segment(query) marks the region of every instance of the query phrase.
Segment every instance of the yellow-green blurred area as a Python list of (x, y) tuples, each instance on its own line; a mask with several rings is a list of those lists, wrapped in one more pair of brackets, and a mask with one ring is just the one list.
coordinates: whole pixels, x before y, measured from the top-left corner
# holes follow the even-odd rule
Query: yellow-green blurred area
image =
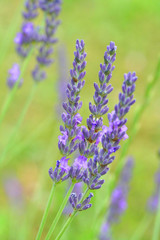
[[(117, 102), (123, 79), (123, 74), (132, 71), (136, 71), (138, 78), (135, 95), (137, 101), (128, 115), (128, 136), (131, 131), (133, 117), (138, 108), (142, 104), (145, 90), (149, 81), (153, 80), (160, 52), (160, 0), (154, 0), (67, 0), (63, 0), (62, 10), (59, 17), (61, 23), (55, 36), (60, 40), (54, 46), (54, 63), (47, 70), (48, 77), (45, 81), (38, 84), (36, 93), (22, 124), (17, 132), (11, 147), (6, 155), (0, 168), (0, 240), (16, 240), (35, 239), (52, 184), (48, 174), (49, 167), (54, 167), (56, 162), (61, 156), (58, 149), (59, 126), (62, 122), (60, 116), (62, 111), (61, 94), (59, 87), (62, 76), (66, 75), (62, 87), (69, 79), (69, 70), (72, 66), (76, 39), (83, 39), (85, 43), (85, 49), (87, 53), (86, 82), (81, 94), (83, 105), (80, 113), (83, 117), (84, 125), (89, 114), (88, 102), (93, 100), (94, 89), (93, 83), (98, 80), (99, 64), (103, 62), (103, 56), (109, 41), (114, 41), (117, 46), (117, 57), (111, 83), (115, 89), (109, 96), (109, 106), (111, 111)], [(127, 151), (127, 155), (132, 155), (136, 162), (128, 200), (128, 208), (118, 224), (113, 227), (113, 235), (115, 240), (130, 239), (146, 213), (146, 204), (149, 196), (154, 192), (154, 174), (158, 168), (157, 151), (160, 146), (160, 78), (152, 90), (150, 100), (137, 127), (138, 131)], [(14, 36), (19, 32), (23, 20), (21, 14), (23, 7), (22, 1), (0, 0), (0, 7), (0, 105), (1, 109), (10, 90), (6, 86), (7, 74), (13, 63), (21, 63), (21, 58), (15, 53)], [(0, 128), (0, 153), (3, 152), (14, 127), (23, 109), (32, 88), (33, 80), (30, 73), (35, 64), (34, 54), (23, 76), (24, 82), (21, 88), (17, 92), (15, 97)], [(74, 220), (62, 239), (69, 239), (84, 240), (95, 239), (90, 235), (97, 221), (95, 217), (98, 210), (103, 203), (107, 192), (105, 183), (101, 189), (96, 191), (95, 196), (92, 200), (93, 206), (92, 208), (79, 214)], [(62, 183), (57, 188), (52, 206), (42, 238), (43, 240), (66, 193), (67, 183)], [(151, 240), (155, 217), (150, 215), (151, 221), (141, 240)], [(53, 240), (66, 220), (68, 216), (63, 216), (52, 238)], [(121, 153), (120, 148), (111, 167), (113, 175)], [(41, 15), (37, 22), (42, 23)], [(128, 140), (122, 143), (123, 149)], [(104, 212), (100, 216), (103, 222)], [(104, 121), (107, 125), (107, 115)], [(18, 191), (16, 196), (15, 191)]]

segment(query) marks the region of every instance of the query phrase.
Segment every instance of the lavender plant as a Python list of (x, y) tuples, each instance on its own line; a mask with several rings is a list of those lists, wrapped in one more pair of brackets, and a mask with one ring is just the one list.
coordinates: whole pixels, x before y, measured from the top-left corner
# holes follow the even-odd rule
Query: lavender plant
[[(82, 118), (78, 112), (82, 105), (79, 94), (85, 83), (83, 79), (85, 75), (84, 67), (87, 65), (85, 60), (86, 54), (84, 50), (84, 41), (77, 40), (76, 45), (76, 52), (74, 52), (75, 58), (73, 62), (73, 68), (70, 72), (71, 76), (71, 82), (67, 87), (67, 95), (68, 101), (62, 105), (66, 113), (62, 113), (62, 119), (64, 123), (64, 127), (60, 125), (60, 130), (62, 134), (59, 138), (58, 146), (63, 158), (57, 161), (55, 169), (49, 168), (49, 174), (53, 182), (54, 188), (58, 184), (70, 178), (72, 181), (71, 187), (67, 194), (47, 235), (46, 239), (50, 239), (51, 236), (62, 213), (68, 198), (74, 210), (73, 212), (55, 240), (60, 239), (64, 232), (75, 215), (79, 212), (87, 209), (92, 206), (90, 201), (93, 196), (92, 192), (86, 197), (89, 190), (95, 190), (101, 188), (104, 182), (103, 176), (109, 171), (108, 165), (112, 163), (115, 158), (113, 155), (120, 147), (120, 141), (124, 140), (128, 137), (126, 134), (127, 127), (125, 125), (127, 121), (125, 116), (135, 102), (133, 95), (135, 88), (135, 84), (137, 77), (135, 73), (129, 73), (124, 75), (124, 81), (122, 85), (122, 93), (119, 94), (119, 102), (115, 106), (113, 113), (108, 113), (109, 127), (105, 126), (103, 123), (103, 116), (107, 113), (109, 109), (107, 105), (108, 101), (107, 96), (113, 89), (109, 82), (111, 78), (114, 68), (113, 64), (116, 57), (116, 50), (117, 48), (113, 42), (110, 43), (104, 55), (104, 64), (100, 65), (99, 79), (100, 87), (95, 82), (94, 86), (95, 90), (94, 99), (94, 104), (89, 103), (89, 107), (91, 114), (87, 120), (87, 126), (78, 127), (82, 120)], [(80, 193), (78, 196), (74, 193), (70, 194), (76, 182), (83, 182), (86, 187), (85, 193)], [(37, 240), (40, 238), (48, 212), (53, 194), (51, 194), (47, 207), (42, 220)], [(70, 159), (70, 155), (78, 149), (79, 151), (79, 156), (75, 159), (71, 165), (67, 163)]]
[(116, 187), (112, 193), (111, 198), (111, 200), (108, 212), (105, 220), (101, 228), (101, 231), (99, 237), (100, 240), (108, 240), (112, 239), (111, 230), (111, 228), (114, 223), (118, 223), (120, 220), (121, 215), (123, 214), (127, 207), (127, 198), (129, 190), (129, 187), (132, 175), (134, 162), (132, 158), (129, 158), (126, 163), (121, 173), (121, 174), (118, 185)]
[[(12, 68), (9, 71), (9, 76), (7, 79), (7, 83), (8, 87), (12, 90), (5, 103), (4, 104), (0, 117), (0, 124), (1, 124), (11, 103), (16, 92), (17, 87), (22, 85), (22, 76), (32, 54), (34, 48), (39, 48), (39, 54), (38, 54), (37, 58), (38, 64), (35, 68), (32, 73), (35, 83), (34, 83), (23, 110), (11, 135), (7, 145), (1, 155), (0, 162), (4, 162), (3, 161), (6, 155), (12, 144), (15, 135), (24, 118), (25, 115), (32, 101), (37, 86), (37, 82), (46, 79), (46, 74), (44, 70), (42, 72), (42, 67), (50, 65), (53, 62), (50, 56), (53, 51), (53, 44), (58, 40), (55, 40), (54, 36), (56, 29), (60, 22), (57, 19), (58, 16), (61, 9), (61, 0), (56, 0), (51, 3), (50, 1), (27, 0), (25, 3), (25, 10), (23, 13), (24, 21), (21, 28), (21, 32), (17, 33), (15, 40), (17, 53), (21, 56), (22, 61), (21, 68), (18, 64), (14, 64)], [(40, 32), (40, 26), (36, 27), (32, 21), (32, 20), (36, 18), (38, 14), (38, 10), (39, 6), (45, 14), (45, 24), (44, 31)], [(39, 45), (41, 45), (40, 49)]]

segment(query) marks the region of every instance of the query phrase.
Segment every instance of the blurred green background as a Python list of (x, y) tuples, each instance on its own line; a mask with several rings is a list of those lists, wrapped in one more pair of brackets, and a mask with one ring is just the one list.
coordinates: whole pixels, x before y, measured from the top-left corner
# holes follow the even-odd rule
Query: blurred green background
[[(67, 73), (65, 81), (69, 81), (69, 70), (72, 66), (76, 38), (85, 40), (87, 54), (86, 83), (81, 95), (83, 106), (80, 112), (83, 117), (83, 124), (89, 114), (88, 103), (92, 98), (94, 91), (93, 82), (98, 80), (99, 65), (102, 61), (105, 50), (110, 41), (115, 41), (117, 48), (116, 68), (113, 73), (112, 84), (115, 90), (110, 94), (109, 105), (111, 112), (118, 99), (118, 94), (121, 88), (124, 73), (131, 71), (136, 71), (138, 78), (135, 96), (137, 101), (128, 115), (128, 136), (131, 129), (133, 116), (138, 108), (142, 103), (146, 86), (153, 78), (160, 52), (160, 0), (114, 0), (110, 1), (104, 0), (63, 0), (62, 11), (59, 18), (62, 22), (56, 34), (59, 40), (55, 47), (54, 57), (55, 62), (48, 70), (48, 78), (43, 82), (39, 84), (37, 92), (20, 129), (17, 133), (13, 146), (5, 158), (3, 166), (0, 170), (0, 240), (36, 239), (35, 238), (52, 183), (48, 176), (48, 170), (60, 156), (57, 145), (58, 140), (61, 108), (59, 88), (60, 70)], [(154, 185), (153, 176), (158, 166), (157, 151), (160, 146), (160, 91), (160, 79), (152, 91), (152, 98), (139, 123), (139, 130), (128, 150), (126, 155), (132, 155), (136, 162), (128, 203), (128, 208), (119, 225), (115, 226), (113, 232), (116, 240), (130, 238), (146, 212), (146, 201), (153, 191)], [(5, 98), (9, 91), (6, 85), (7, 72), (13, 63), (21, 61), (16, 54), (13, 40), (21, 25), (22, 21), (21, 13), (22, 1), (0, 0), (0, 54), (3, 59), (0, 63), (0, 79), (1, 83), (0, 96), (0, 106), (2, 107)], [(24, 85), (18, 90), (0, 130), (1, 137), (0, 150), (2, 152), (10, 134), (22, 110), (33, 83), (30, 72), (35, 61), (31, 61), (24, 77)], [(104, 197), (106, 191), (105, 186), (97, 192), (93, 201), (93, 208), (80, 214), (73, 222), (63, 239), (90, 239), (88, 228), (94, 228), (94, 216)], [(56, 189), (56, 196), (44, 233), (44, 237), (63, 198), (66, 190), (66, 184), (64, 183)], [(14, 201), (6, 192), (6, 187), (13, 189), (18, 184), (20, 198)], [(64, 59), (67, 63), (67, 69), (59, 67), (59, 54), (64, 50)], [(141, 240), (151, 240), (154, 218), (152, 223)], [(116, 154), (116, 160), (110, 169), (113, 173), (120, 156), (121, 150)], [(66, 215), (61, 220), (58, 228), (66, 221)]]

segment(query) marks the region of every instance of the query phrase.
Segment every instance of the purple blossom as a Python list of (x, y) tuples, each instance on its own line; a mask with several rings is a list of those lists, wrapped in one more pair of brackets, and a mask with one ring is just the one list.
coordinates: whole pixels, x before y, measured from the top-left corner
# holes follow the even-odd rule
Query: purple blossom
[[(56, 30), (60, 22), (57, 20), (61, 7), (61, 1), (57, 0), (51, 1), (47, 0), (43, 1), (37, 0), (26, 0), (25, 5), (25, 10), (23, 13), (24, 22), (23, 22), (20, 33), (19, 31), (14, 39), (16, 46), (16, 51), (23, 59), (27, 57), (33, 48), (35, 50), (39, 49), (36, 57), (37, 63), (32, 72), (33, 79), (38, 82), (43, 81), (46, 77), (45, 67), (50, 65), (53, 61), (51, 56), (53, 52), (53, 44), (58, 41), (54, 37)], [(44, 27), (37, 26), (31, 21), (38, 16), (38, 7), (42, 10), (45, 16), (45, 23)]]
[(19, 65), (15, 63), (16, 64), (13, 64), (12, 68), (8, 71), (9, 75), (7, 79), (7, 84), (10, 89), (12, 89), (15, 85), (18, 80), (19, 82), (18, 86), (20, 87), (22, 85), (23, 79), (19, 79), (20, 75), (20, 70)]
[(48, 172), (49, 172), (49, 175), (51, 178), (55, 183), (60, 183), (58, 182), (64, 181), (69, 178), (70, 168), (68, 164), (68, 160), (70, 160), (65, 157), (62, 157), (61, 159), (57, 161), (56, 166), (54, 170), (51, 167)]
[(30, 20), (35, 18), (36, 16), (37, 18), (38, 12), (38, 0), (26, 0), (25, 4), (25, 8), (26, 8), (24, 12), (23, 11), (23, 16), (26, 20)]
[(69, 84), (68, 83), (66, 92), (68, 100), (67, 102), (63, 103), (63, 107), (66, 112), (62, 114), (62, 119), (64, 123), (64, 127), (60, 125), (60, 130), (62, 134), (59, 138), (58, 146), (60, 150), (63, 155), (67, 156), (74, 152), (78, 147), (78, 143), (77, 142), (81, 136), (81, 132), (80, 134), (81, 129), (78, 125), (82, 122), (82, 118), (78, 112), (82, 105), (82, 104), (83, 103), (79, 102), (80, 98), (79, 94), (84, 85), (85, 81), (83, 79), (85, 75), (85, 73), (84, 69), (86, 64), (85, 60), (86, 54), (84, 51), (84, 42), (82, 41), (77, 40), (76, 43), (76, 50), (78, 50), (74, 53), (75, 57), (75, 58), (73, 62), (73, 70), (72, 68), (70, 72), (71, 74), (71, 84)]
[(69, 157), (68, 160), (66, 157), (62, 157), (60, 161), (60, 169), (66, 172), (69, 172), (70, 168), (68, 164)]
[(75, 159), (73, 164), (73, 168), (74, 167), (77, 169), (86, 169), (87, 167), (87, 158), (84, 156), (81, 155)]
[[(86, 65), (85, 59), (87, 54), (84, 51), (84, 42), (77, 40), (76, 45), (76, 50), (74, 53), (75, 58), (73, 62), (73, 69), (70, 70), (71, 79), (71, 83), (67, 85), (67, 89), (66, 93), (68, 101), (63, 103), (63, 107), (65, 111), (62, 115), (62, 119), (64, 123), (64, 126), (60, 126), (61, 135), (59, 138), (58, 146), (63, 157), (67, 157), (77, 150), (79, 150), (79, 155), (71, 165), (70, 163), (70, 170), (63, 177), (65, 170), (60, 170), (60, 161), (58, 161), (55, 170), (50, 169), (49, 174), (53, 181), (57, 182), (61, 180), (63, 181), (69, 178), (75, 183), (82, 182), (87, 185), (87, 189), (94, 190), (101, 188), (104, 183), (103, 175), (105, 175), (109, 170), (108, 165), (112, 163), (115, 158), (114, 154), (120, 147), (120, 142), (128, 137), (126, 133), (127, 128), (126, 125), (127, 119), (124, 118), (127, 113), (130, 109), (130, 107), (135, 102), (133, 94), (135, 90), (135, 83), (137, 79), (135, 73), (129, 73), (124, 75), (124, 81), (122, 85), (122, 93), (119, 94), (119, 102), (116, 104), (113, 112), (108, 114), (109, 126), (104, 126), (103, 121), (103, 115), (107, 113), (109, 109), (107, 105), (108, 101), (107, 96), (113, 89), (109, 82), (111, 78), (114, 68), (113, 64), (115, 60), (117, 48), (113, 42), (110, 43), (104, 55), (104, 64), (100, 65), (99, 79), (100, 87), (95, 82), (94, 104), (89, 103), (89, 108), (91, 113), (87, 121), (87, 127), (85, 126), (80, 127), (82, 119), (78, 112), (82, 105), (79, 94), (85, 83), (83, 79), (85, 75), (84, 69)], [(85, 210), (91, 207), (90, 201), (91, 195), (84, 199), (84, 205), (83, 202), (82, 194), (78, 195), (74, 193), (70, 197), (70, 202), (74, 210), (77, 211)], [(122, 191), (119, 185), (112, 196), (119, 204), (117, 208), (116, 214), (122, 211), (126, 208), (126, 204), (124, 190), (124, 186)], [(58, 180), (53, 176), (58, 176)], [(125, 175), (127, 183), (127, 177), (127, 175)]]
[[(79, 183), (76, 183), (73, 189), (72, 193), (77, 194), (75, 195), (79, 196), (79, 193), (80, 195), (83, 189), (82, 188), (82, 182), (77, 182)], [(65, 208), (63, 212), (63, 214), (68, 215), (72, 213), (73, 211), (73, 209), (70, 203), (68, 201), (68, 203)]]
[(69, 198), (69, 201), (72, 206), (73, 209), (77, 211), (81, 211), (89, 209), (92, 205), (93, 204), (90, 204), (91, 199), (93, 196), (93, 195), (91, 192), (89, 195), (86, 199), (82, 201), (82, 204), (81, 201), (83, 196), (84, 195), (80, 193), (78, 196), (74, 193), (72, 193)]
[(24, 58), (27, 57), (32, 47), (35, 42), (39, 41), (38, 29), (36, 28), (32, 22), (24, 22), (21, 29), (21, 32), (17, 33), (17, 34), (14, 40), (16, 44), (16, 48), (17, 52), (20, 56)]
[(116, 115), (115, 120), (113, 115), (115, 114), (114, 111), (110, 114), (108, 114), (109, 122), (109, 127), (105, 126), (103, 126), (103, 134), (107, 133), (109, 134), (111, 139), (114, 141), (118, 140), (116, 139), (123, 140), (121, 139), (125, 140), (129, 137), (128, 136), (126, 133), (127, 129), (128, 128), (124, 125), (121, 126), (121, 122), (117, 116)]
[[(51, 0), (39, 0), (39, 5), (40, 9), (44, 12), (45, 16), (45, 23), (44, 32), (39, 36), (39, 40), (41, 43), (39, 48), (37, 58), (36, 56), (37, 64), (34, 70), (33, 69), (32, 75), (35, 81), (37, 81), (44, 80), (46, 76), (44, 74), (44, 68), (52, 64), (53, 61), (52, 56), (53, 50), (53, 46), (57, 41), (57, 40), (54, 36), (58, 26), (59, 26), (60, 22), (57, 18), (60, 12), (62, 2), (59, 0), (49, 1)], [(44, 78), (39, 78), (39, 76), (43, 73)], [(35, 71), (36, 68), (39, 71)]]

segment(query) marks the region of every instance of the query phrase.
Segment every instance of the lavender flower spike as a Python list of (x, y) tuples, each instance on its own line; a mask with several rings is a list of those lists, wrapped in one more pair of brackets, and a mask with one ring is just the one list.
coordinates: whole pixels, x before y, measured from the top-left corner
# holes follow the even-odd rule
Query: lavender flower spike
[(20, 75), (20, 70), (19, 65), (15, 63), (16, 64), (13, 64), (12, 68), (8, 71), (9, 75), (7, 79), (7, 84), (10, 89), (12, 89), (18, 80), (19, 80), (19, 81), (19, 85), (18, 86), (20, 87), (22, 85), (23, 79), (20, 80), (19, 79)]
[(25, 8), (26, 8), (24, 12), (23, 11), (23, 16), (26, 20), (30, 20), (35, 18), (36, 16), (37, 18), (38, 12), (38, 0), (26, 0), (25, 4)]
[(89, 108), (91, 112), (96, 118), (101, 116), (107, 113), (108, 112), (108, 108), (107, 105), (108, 101), (107, 97), (108, 95), (113, 89), (110, 83), (108, 86), (108, 84), (112, 76), (112, 73), (115, 67), (113, 64), (116, 58), (116, 51), (117, 47), (116, 47), (114, 42), (110, 42), (110, 44), (111, 45), (107, 46), (107, 50), (104, 55), (104, 64), (100, 64), (101, 71), (100, 69), (99, 73), (99, 77), (100, 87), (95, 83), (94, 84), (95, 90), (94, 99), (95, 105), (89, 104)]
[(99, 79), (100, 86), (99, 87), (97, 83), (94, 83), (95, 91), (94, 98), (93, 96), (95, 105), (90, 104), (89, 102), (89, 107), (91, 114), (87, 120), (87, 125), (88, 129), (85, 127), (83, 127), (83, 138), (79, 146), (80, 153), (84, 155), (84, 156), (88, 158), (94, 156), (97, 150), (97, 146), (99, 143), (101, 139), (102, 132), (103, 120), (102, 116), (107, 113), (109, 109), (107, 105), (108, 101), (107, 97), (108, 95), (113, 89), (111, 85), (109, 82), (112, 76), (112, 72), (116, 66), (112, 66), (116, 58), (116, 51), (117, 47), (116, 47), (114, 42), (110, 42), (110, 46), (107, 46), (107, 50), (104, 55), (104, 64), (100, 64)]
[(33, 45), (34, 43), (35, 45), (38, 40), (38, 31), (36, 27), (34, 26), (32, 22), (25, 22), (22, 26), (21, 32), (19, 32), (16, 36), (14, 40), (16, 44), (16, 48), (17, 52), (20, 56), (24, 58), (28, 56), (29, 52), (30, 52)]
[(53, 44), (57, 42), (57, 40), (54, 36), (57, 28), (60, 23), (60, 22), (57, 18), (60, 12), (61, 8), (62, 1), (60, 0), (52, 0), (54, 1), (46, 0), (39, 0), (39, 5), (40, 9), (44, 12), (45, 16), (45, 22), (44, 33), (40, 35), (39, 40), (41, 43), (37, 57), (37, 66), (36, 64), (34, 71), (33, 69), (32, 75), (35, 81), (40, 81), (45, 79), (46, 77), (45, 70), (44, 72), (43, 68), (50, 65), (53, 61), (52, 57), (51, 56), (53, 52)]
[(67, 112), (62, 114), (62, 119), (64, 123), (64, 127), (60, 125), (60, 130), (62, 134), (59, 138), (58, 146), (62, 155), (67, 156), (74, 152), (77, 148), (78, 147), (78, 143), (76, 143), (80, 136), (81, 128), (77, 126), (81, 123), (82, 119), (78, 112), (82, 105), (82, 102), (79, 102), (80, 98), (79, 94), (84, 85), (85, 81), (83, 79), (85, 75), (86, 71), (85, 73), (84, 69), (86, 65), (85, 57), (86, 59), (86, 54), (84, 51), (84, 42), (82, 41), (77, 40), (76, 45), (76, 51), (74, 52), (75, 58), (73, 62), (73, 68), (70, 72), (71, 76), (71, 83), (67, 85), (67, 90), (66, 92), (68, 100), (67, 102), (63, 103), (63, 107), (65, 110)]
[(111, 199), (109, 211), (106, 219), (102, 226), (99, 238), (101, 240), (106, 240), (111, 239), (111, 232), (110, 234), (111, 226), (112, 224), (117, 222), (120, 220), (120, 216), (123, 214), (127, 207), (127, 199), (129, 188), (129, 186), (132, 175), (133, 170), (134, 162), (132, 158), (129, 158), (126, 163), (122, 171), (119, 182), (117, 186), (114, 190), (112, 194)]

